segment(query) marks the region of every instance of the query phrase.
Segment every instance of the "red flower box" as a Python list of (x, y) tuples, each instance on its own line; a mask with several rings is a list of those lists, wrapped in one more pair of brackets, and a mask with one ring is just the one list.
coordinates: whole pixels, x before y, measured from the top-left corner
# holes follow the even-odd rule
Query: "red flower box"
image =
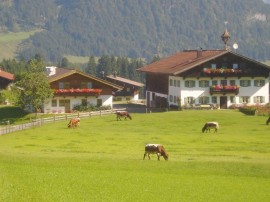
[(56, 89), (55, 88), (54, 93), (59, 94), (72, 93), (70, 94), (75, 93), (89, 93), (100, 94), (102, 91), (102, 89), (92, 89), (88, 88), (82, 89), (75, 89), (71, 88), (73, 89)]

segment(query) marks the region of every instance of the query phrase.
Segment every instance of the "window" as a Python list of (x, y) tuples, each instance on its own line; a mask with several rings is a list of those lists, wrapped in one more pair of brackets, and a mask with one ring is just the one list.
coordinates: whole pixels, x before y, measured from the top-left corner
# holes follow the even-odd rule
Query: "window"
[(202, 104), (208, 104), (209, 102), (209, 97), (205, 96), (201, 96), (203, 97), (199, 97), (199, 103)]
[(209, 81), (205, 80), (200, 80), (199, 83), (199, 87), (209, 87)]
[(255, 96), (254, 99), (254, 103), (264, 103), (265, 101), (265, 97), (263, 96)]
[(126, 89), (127, 92), (130, 92), (130, 88), (128, 86)]
[(180, 87), (180, 80), (177, 80), (177, 87)]
[(59, 89), (69, 89), (70, 87), (70, 83), (68, 82), (59, 82), (58, 86), (59, 84)]
[(174, 97), (174, 103), (178, 102), (177, 101), (177, 99), (175, 95)]
[(186, 80), (185, 83), (185, 87), (189, 87), (190, 88), (195, 87), (195, 81), (191, 80)]
[(171, 103), (172, 101), (173, 103), (173, 96), (171, 94), (169, 98)]
[(212, 98), (212, 103), (216, 104), (217, 102), (217, 98), (218, 97), (214, 96)]
[(176, 87), (176, 80), (174, 80), (174, 87)]
[(184, 100), (185, 104), (194, 104), (195, 102), (195, 98), (193, 97), (185, 97)]
[(236, 85), (236, 81), (234, 80), (230, 80), (230, 84), (231, 86), (235, 86)]
[(240, 80), (240, 86), (242, 87), (246, 87), (250, 86), (250, 80)]
[(211, 64), (211, 69), (216, 69), (217, 65), (215, 64)]
[(254, 86), (259, 87), (261, 87), (265, 85), (265, 80), (254, 80)]
[(51, 104), (52, 106), (53, 107), (57, 107), (57, 100), (53, 99)]
[(65, 107), (65, 100), (60, 100), (59, 103), (60, 108), (61, 107)]
[(235, 96), (230, 96), (230, 102), (232, 103), (236, 103), (236, 99)]
[(223, 63), (221, 67), (224, 69), (227, 69), (228, 68), (228, 64), (227, 63)]
[(214, 86), (218, 85), (218, 81), (216, 80), (212, 80), (212, 85)]
[(64, 89), (64, 82), (59, 82), (59, 89)]
[(81, 82), (81, 88), (93, 88), (92, 82)]
[(82, 107), (83, 106), (87, 106), (87, 99), (82, 99), (81, 102)]
[(241, 97), (240, 98), (240, 103), (249, 103), (250, 101), (250, 97), (248, 96), (243, 96)]
[(220, 84), (226, 86), (227, 84), (227, 80), (222, 80), (221, 79)]
[(170, 86), (173, 86), (173, 81), (174, 80), (170, 79)]
[(102, 99), (97, 99), (97, 106), (102, 106)]
[(234, 63), (233, 65), (233, 69), (238, 69), (238, 64)]

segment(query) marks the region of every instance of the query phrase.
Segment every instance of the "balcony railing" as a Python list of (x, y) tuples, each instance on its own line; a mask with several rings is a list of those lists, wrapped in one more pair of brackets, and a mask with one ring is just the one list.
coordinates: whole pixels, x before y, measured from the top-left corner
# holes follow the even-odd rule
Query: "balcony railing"
[(99, 96), (102, 91), (102, 89), (92, 89), (88, 88), (80, 89), (79, 88), (75, 89), (71, 88), (72, 89), (54, 89), (54, 94), (61, 95), (92, 95)]
[(242, 73), (246, 73), (239, 69), (222, 68), (216, 69), (208, 68), (204, 68), (203, 71), (204, 74), (211, 76), (238, 76), (244, 74)]
[(211, 86), (210, 89), (210, 94), (236, 94), (236, 96), (239, 92), (239, 86), (233, 86), (235, 85), (231, 86), (221, 85), (217, 85), (215, 86)]

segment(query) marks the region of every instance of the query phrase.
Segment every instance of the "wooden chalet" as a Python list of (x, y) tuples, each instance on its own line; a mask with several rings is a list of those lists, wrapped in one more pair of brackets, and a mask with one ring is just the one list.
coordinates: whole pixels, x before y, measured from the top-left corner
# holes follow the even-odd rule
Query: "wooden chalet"
[(51, 88), (54, 92), (54, 97), (46, 102), (44, 106), (44, 113), (68, 113), (73, 111), (74, 106), (78, 105), (82, 105), (91, 104), (95, 106), (108, 106), (112, 107), (112, 101), (113, 99), (112, 92), (117, 91), (122, 89), (122, 87), (99, 78), (89, 75), (77, 70), (73, 70), (54, 67), (46, 67)]
[(6, 89), (9, 85), (10, 84), (14, 81), (14, 75), (8, 72), (4, 71), (1, 68), (0, 71), (0, 90), (2, 89)]
[(263, 105), (269, 102), (269, 91), (270, 67), (264, 64), (239, 54), (230, 50), (227, 46), (227, 41), (223, 40), (226, 48), (223, 50), (188, 50), (180, 52), (138, 69), (138, 71), (146, 73), (146, 98), (148, 107), (186, 107), (188, 108), (200, 105), (206, 105), (225, 109), (233, 106), (250, 105)]
[(135, 101), (139, 100), (139, 96), (141, 88), (145, 85), (142, 83), (141, 83), (127, 79), (122, 77), (116, 76), (116, 74), (112, 74), (114, 75), (110, 75), (106, 76), (106, 79), (111, 82), (115, 84), (123, 87), (123, 89), (114, 93), (114, 100), (117, 101), (123, 101), (121, 100), (130, 101)]

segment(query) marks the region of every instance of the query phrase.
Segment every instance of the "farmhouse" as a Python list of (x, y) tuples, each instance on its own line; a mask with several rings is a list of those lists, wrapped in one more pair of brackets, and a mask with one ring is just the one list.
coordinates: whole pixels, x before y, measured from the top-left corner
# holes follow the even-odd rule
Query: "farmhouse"
[(111, 75), (106, 76), (106, 79), (111, 82), (115, 84), (123, 87), (123, 89), (121, 91), (115, 92), (114, 96), (114, 100), (120, 101), (124, 100), (129, 101), (137, 101), (139, 100), (139, 96), (140, 90), (144, 85), (144, 84), (134, 81), (121, 77), (120, 77), (115, 74)]
[(0, 89), (6, 89), (9, 85), (10, 84), (14, 81), (14, 75), (10, 73), (5, 71), (0, 68)]
[(229, 38), (229, 34), (226, 29), (224, 33), (221, 37), (225, 44), (225, 50), (187, 50), (180, 52), (138, 69), (138, 71), (146, 73), (146, 98), (148, 107), (185, 107), (189, 108), (193, 107), (202, 106), (212, 107), (225, 109), (234, 106), (240, 106), (244, 104), (251, 105), (257, 104), (262, 105), (269, 102), (269, 89), (270, 67), (264, 64), (239, 54), (234, 51), (231, 51), (227, 44)]
[(112, 101), (113, 99), (112, 92), (117, 91), (122, 89), (122, 87), (104, 80), (84, 73), (80, 71), (54, 67), (46, 67), (46, 69), (51, 87), (54, 92), (54, 97), (46, 101), (44, 107), (44, 113), (67, 113), (72, 112), (73, 108), (77, 105), (82, 105), (91, 104), (95, 106), (108, 106), (112, 107)]

